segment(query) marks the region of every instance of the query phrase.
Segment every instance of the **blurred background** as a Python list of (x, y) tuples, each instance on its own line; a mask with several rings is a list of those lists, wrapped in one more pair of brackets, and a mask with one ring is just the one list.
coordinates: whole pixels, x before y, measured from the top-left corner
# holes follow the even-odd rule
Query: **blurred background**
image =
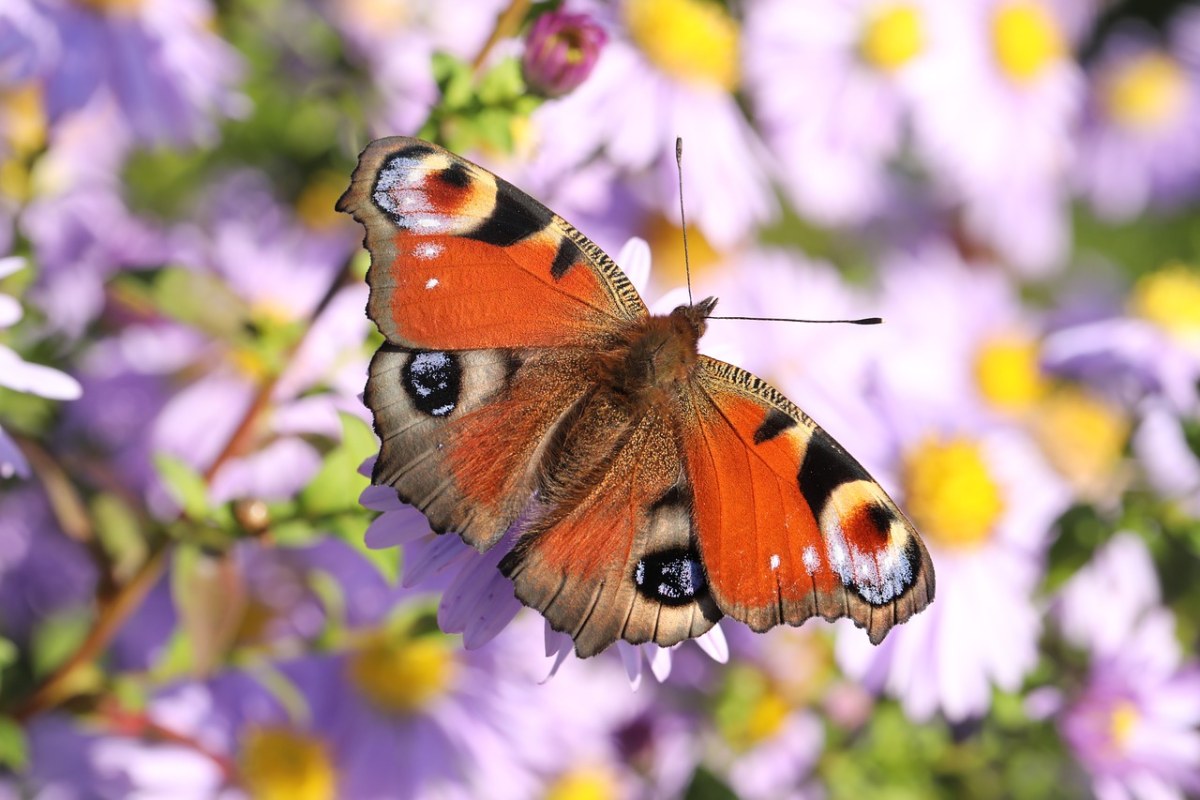
[[(0, 798), (671, 798), (1200, 797), (1200, 8), (1187, 3), (1083, 0), (627, 0), (618, 3), (397, 0), (3, 0), (0, 24)], [(485, 165), (542, 200), (619, 258), (656, 311), (680, 303), (683, 269), (673, 140), (681, 135), (695, 295), (719, 295), (722, 314), (818, 318), (884, 316), (877, 328), (714, 320), (702, 348), (770, 380), (823, 425), (881, 481), (922, 531), (937, 568), (937, 602), (874, 648), (859, 629), (816, 621), (758, 636), (728, 619), (706, 638), (668, 650), (622, 646), (583, 662), (514, 599), (496, 561), (442, 536), (359, 472), (377, 445), (359, 398), (378, 335), (367, 319), (361, 230), (332, 209), (365, 142), (386, 134), (423, 135)]]

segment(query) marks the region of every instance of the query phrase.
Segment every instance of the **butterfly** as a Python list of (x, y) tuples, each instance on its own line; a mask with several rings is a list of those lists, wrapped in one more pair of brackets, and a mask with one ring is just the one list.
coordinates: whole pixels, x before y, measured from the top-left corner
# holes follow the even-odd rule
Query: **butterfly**
[(885, 492), (845, 450), (781, 393), (745, 370), (697, 353), (715, 297), (652, 316), (631, 283), (609, 256), (566, 221), (505, 180), (433, 143), (395, 136), (372, 142), (361, 155), (350, 186), (336, 206), (362, 223), (370, 256), (368, 313), (386, 340), (371, 360), (365, 394), (382, 447), (371, 478), (423, 512), (435, 532), (453, 532), (482, 552), (515, 530), (515, 543), (498, 565), (523, 603), (538, 610), (555, 630), (570, 634), (579, 657), (594, 655), (618, 640), (667, 646), (703, 634), (725, 614), (760, 632), (780, 624), (799, 625), (812, 616), (851, 618), (877, 645), (891, 628), (925, 608), (934, 599), (934, 569), (921, 537)]

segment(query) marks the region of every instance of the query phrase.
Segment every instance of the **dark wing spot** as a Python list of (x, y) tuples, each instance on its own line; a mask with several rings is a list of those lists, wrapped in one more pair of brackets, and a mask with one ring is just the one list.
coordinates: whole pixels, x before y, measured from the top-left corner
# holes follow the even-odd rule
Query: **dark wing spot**
[(499, 246), (509, 246), (547, 227), (553, 218), (551, 212), (535, 200), (506, 181), (496, 177), (497, 190), (495, 206), (490, 216), (473, 231), (464, 235), (468, 238)]
[(755, 444), (761, 444), (774, 438), (784, 431), (796, 425), (796, 421), (786, 414), (776, 409), (771, 409), (767, 414), (763, 422), (755, 432), (753, 439)]
[(871, 504), (867, 509), (866, 513), (870, 522), (878, 532), (886, 537), (895, 518), (894, 513), (885, 506), (877, 504)]
[(798, 477), (799, 488), (814, 514), (819, 517), (825, 503), (836, 488), (844, 483), (862, 480), (871, 480), (869, 474), (824, 431), (815, 428), (809, 441)]
[(696, 553), (690, 550), (675, 548), (648, 555), (639, 561), (635, 567), (633, 577), (636, 588), (643, 596), (668, 606), (680, 606), (692, 603), (705, 589), (705, 576)]
[(684, 495), (677, 485), (668, 489), (662, 496), (649, 506), (648, 511), (652, 514), (662, 508), (683, 505), (684, 501)]
[(560, 242), (555, 258), (550, 271), (553, 278), (559, 281), (573, 265), (581, 261), (581, 250), (569, 239), (564, 237)]
[(448, 167), (437, 173), (436, 176), (443, 184), (460, 190), (468, 187), (471, 182), (471, 177), (466, 167), (460, 162), (454, 162)]
[(454, 354), (439, 352), (418, 352), (413, 354), (402, 370), (403, 387), (416, 408), (423, 413), (433, 416), (443, 417), (452, 412), (457, 404), (461, 387), (461, 369)]
[(419, 158), (434, 154), (437, 150), (432, 145), (425, 143), (413, 143), (397, 151), (389, 158), (389, 162), (393, 159), (406, 159)]

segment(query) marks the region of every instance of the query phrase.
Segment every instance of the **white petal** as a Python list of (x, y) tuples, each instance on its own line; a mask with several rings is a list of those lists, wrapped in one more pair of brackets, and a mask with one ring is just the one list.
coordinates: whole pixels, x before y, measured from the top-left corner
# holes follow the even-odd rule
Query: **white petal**
[(729, 647), (721, 627), (718, 622), (708, 631), (695, 640), (696, 644), (711, 658), (718, 663), (723, 664), (727, 663), (729, 658)]
[(25, 258), (17, 256), (11, 256), (0, 258), (0, 278), (6, 277), (16, 272), (25, 267)]
[(77, 398), (83, 393), (80, 384), (72, 377), (56, 369), (26, 362), (12, 350), (0, 345), (0, 384), (14, 390), (33, 394), (50, 399), (63, 400), (72, 400)]
[(651, 266), (651, 251), (648, 243), (639, 237), (631, 237), (621, 249), (616, 260), (618, 264), (640, 294), (644, 294), (649, 281)]
[(6, 295), (0, 295), (0, 328), (11, 326), (21, 319), (23, 312), (20, 304), (13, 298)]

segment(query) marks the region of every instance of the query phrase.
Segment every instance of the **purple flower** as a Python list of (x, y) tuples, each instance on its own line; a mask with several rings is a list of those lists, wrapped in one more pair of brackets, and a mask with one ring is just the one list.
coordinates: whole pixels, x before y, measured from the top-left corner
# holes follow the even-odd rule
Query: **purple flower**
[(537, 158), (562, 174), (594, 159), (597, 153), (632, 179), (639, 192), (662, 214), (674, 220), (679, 204), (674, 146), (675, 135), (682, 132), (686, 140), (687, 211), (705, 237), (719, 248), (729, 248), (746, 238), (756, 226), (776, 216), (777, 207), (767, 176), (769, 161), (765, 149), (731, 93), (739, 84), (740, 31), (735, 20), (720, 5), (696, 0), (676, 0), (670, 3), (633, 0), (615, 9), (593, 2), (570, 3), (568, 8), (585, 10), (603, 25), (611, 38), (590, 77), (566, 97), (544, 103), (532, 116), (540, 145)]
[(33, 485), (24, 485), (6, 493), (0, 501), (0, 618), (3, 622), (3, 636), (23, 642), (36, 626), (55, 614), (81, 608), (91, 596), (96, 577), (94, 565), (81, 545), (67, 538), (59, 528), (40, 489)]
[(96, 102), (116, 104), (124, 124), (140, 142), (186, 144), (210, 138), (215, 134), (213, 115), (236, 116), (244, 111), (246, 100), (233, 89), (242, 69), (234, 50), (211, 30), (212, 9), (208, 0), (146, 0), (137, 4), (121, 3), (110, 8), (65, 0), (35, 0), (35, 6), (54, 27), (62, 44), (61, 53), (52, 64), (45, 79), (47, 109), (53, 123)]
[(591, 73), (607, 40), (606, 32), (587, 15), (553, 11), (540, 15), (527, 35), (522, 64), (522, 69), (526, 82), (533, 91), (546, 97), (558, 97), (568, 93), (581, 84)]
[(1169, 27), (1168, 44), (1160, 44), (1152, 31), (1129, 25), (1110, 36), (1090, 75), (1092, 83), (1079, 148), (1076, 182), (1100, 215), (1118, 219), (1131, 218), (1149, 206), (1166, 204), (1195, 196), (1200, 189), (1200, 59), (1188, 62), (1187, 52), (1200, 46), (1200, 13), (1181, 12)]
[(43, 72), (60, 51), (60, 44), (53, 28), (45, 17), (36, 11), (33, 3), (29, 0), (9, 0), (0, 11), (0, 86), (9, 86), (30, 80)]
[(1154, 567), (1143, 540), (1130, 533), (1116, 535), (1063, 589), (1059, 603), (1059, 616), (1067, 638), (1088, 648), (1093, 658), (1087, 687), (1067, 707), (1058, 721), (1064, 738), (1091, 776), (1096, 796), (1104, 798), (1145, 797), (1183, 797), (1200, 789), (1200, 663), (1183, 661), (1171, 612), (1159, 606), (1159, 588)]
[[(27, 362), (17, 353), (6, 345), (0, 345), (0, 387), (57, 400), (70, 400), (78, 398), (82, 391), (78, 382), (73, 378), (53, 368)], [(29, 468), (23, 456), (9, 436), (0, 427), (0, 478), (8, 478), (16, 474), (27, 478)], [(21, 306), (14, 298), (0, 294), (0, 331), (20, 320), (23, 314)], [(5, 277), (23, 268), (25, 264), (23, 259), (16, 257), (0, 258), (0, 279)]]

